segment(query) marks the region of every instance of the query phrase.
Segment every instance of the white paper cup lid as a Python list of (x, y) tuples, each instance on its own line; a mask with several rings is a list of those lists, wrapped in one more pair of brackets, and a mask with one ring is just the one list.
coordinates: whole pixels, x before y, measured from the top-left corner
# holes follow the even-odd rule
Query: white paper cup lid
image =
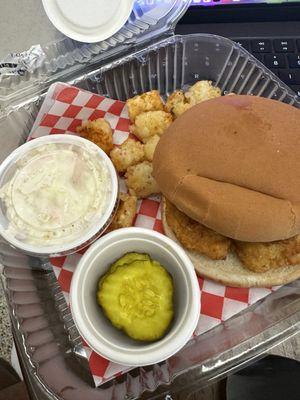
[(133, 8), (134, 0), (43, 0), (44, 8), (49, 18), (55, 27), (67, 36), (76, 40), (89, 43), (102, 41), (110, 37), (120, 29), (122, 28), (128, 19)]

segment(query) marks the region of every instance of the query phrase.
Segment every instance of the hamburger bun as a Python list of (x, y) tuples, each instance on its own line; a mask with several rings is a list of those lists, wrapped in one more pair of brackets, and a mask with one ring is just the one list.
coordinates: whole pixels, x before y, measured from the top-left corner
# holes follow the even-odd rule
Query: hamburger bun
[[(213, 260), (194, 251), (189, 251), (185, 249), (191, 260), (197, 273), (204, 278), (210, 279), (227, 286), (248, 288), (249, 287), (268, 287), (286, 284), (300, 278), (300, 264), (291, 266), (282, 267), (264, 272), (260, 273), (256, 273), (245, 268), (234, 252), (230, 252), (225, 260)], [(180, 245), (180, 244), (172, 230), (167, 223), (165, 210), (167, 205), (163, 199), (162, 210), (162, 221), (165, 234)]]
[[(273, 100), (251, 96), (225, 96), (203, 102), (191, 108), (173, 122), (161, 138), (155, 151), (153, 163), (153, 175), (162, 192), (177, 208), (196, 221), (225, 236), (236, 240), (250, 242), (270, 242), (289, 238), (300, 233), (300, 111), (292, 106)], [(241, 276), (251, 280), (251, 284), (268, 285), (283, 283), (279, 270), (266, 273), (267, 280), (263, 283), (263, 275), (251, 274), (232, 256), (230, 263), (233, 269), (229, 274), (228, 265), (224, 267), (228, 274), (228, 280), (222, 277), (222, 283), (231, 284), (235, 273), (240, 274), (236, 284), (241, 284)], [(287, 282), (300, 276), (294, 266), (283, 271)], [(204, 271), (202, 266), (201, 274), (216, 280), (214, 276)], [(192, 256), (198, 265), (203, 258)], [(205, 266), (211, 263), (206, 260)]]

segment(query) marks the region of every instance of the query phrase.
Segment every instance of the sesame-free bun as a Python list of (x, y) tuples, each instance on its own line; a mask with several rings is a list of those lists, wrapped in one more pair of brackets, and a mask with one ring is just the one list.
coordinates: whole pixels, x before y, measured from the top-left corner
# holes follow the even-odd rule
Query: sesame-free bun
[(221, 97), (203, 102), (191, 108), (173, 122), (164, 134), (156, 147), (153, 163), (153, 175), (163, 194), (180, 210), (193, 219), (223, 235), (240, 241), (257, 242), (268, 242), (289, 238), (300, 233), (300, 111), (294, 107), (277, 101), (253, 96), (240, 96), (235, 95)]

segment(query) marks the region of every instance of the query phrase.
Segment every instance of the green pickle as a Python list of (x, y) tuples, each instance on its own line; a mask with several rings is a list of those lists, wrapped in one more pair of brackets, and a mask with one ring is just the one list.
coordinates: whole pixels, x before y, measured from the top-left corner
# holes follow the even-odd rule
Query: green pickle
[(133, 253), (128, 253), (123, 256), (113, 264), (112, 265), (109, 270), (109, 274), (110, 273), (114, 272), (117, 268), (117, 267), (122, 266), (125, 264), (129, 264), (133, 262), (134, 261), (142, 260), (143, 261), (151, 261), (150, 257), (146, 254), (137, 253), (131, 252)]
[(119, 259), (114, 263), (110, 267), (108, 272), (100, 278), (99, 283), (99, 290), (102, 283), (107, 276), (113, 272), (120, 266), (131, 263), (132, 261), (141, 260), (147, 260), (151, 261), (149, 256), (150, 255), (132, 252), (126, 254)]
[(170, 275), (157, 261), (153, 261), (147, 254), (128, 253), (112, 265), (107, 273), (100, 279), (98, 288), (97, 297), (98, 302), (107, 317), (115, 327), (122, 330), (130, 337), (136, 340), (143, 341), (154, 341), (159, 339), (164, 336), (169, 327), (174, 315), (173, 304), (173, 281)]

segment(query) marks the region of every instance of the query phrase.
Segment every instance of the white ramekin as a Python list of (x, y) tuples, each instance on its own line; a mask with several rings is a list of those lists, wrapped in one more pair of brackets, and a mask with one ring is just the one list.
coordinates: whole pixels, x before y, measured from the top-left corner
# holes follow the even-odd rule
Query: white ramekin
[[(172, 240), (163, 235), (151, 230), (139, 228), (125, 228), (110, 233), (96, 241), (82, 257), (73, 276), (70, 293), (70, 304), (74, 321), (80, 333), (84, 339), (95, 352), (116, 363), (132, 366), (143, 366), (157, 363), (170, 357), (181, 349), (191, 337), (195, 329), (200, 314), (200, 293), (197, 279), (193, 265), (183, 249)], [(168, 271), (172, 275), (174, 283), (174, 301), (175, 315), (170, 330), (161, 340), (148, 344), (138, 342), (131, 339), (122, 332), (113, 327), (104, 314), (96, 299), (97, 286), (99, 279), (108, 269), (111, 264), (127, 252), (139, 252), (149, 254), (151, 258), (160, 262)]]

